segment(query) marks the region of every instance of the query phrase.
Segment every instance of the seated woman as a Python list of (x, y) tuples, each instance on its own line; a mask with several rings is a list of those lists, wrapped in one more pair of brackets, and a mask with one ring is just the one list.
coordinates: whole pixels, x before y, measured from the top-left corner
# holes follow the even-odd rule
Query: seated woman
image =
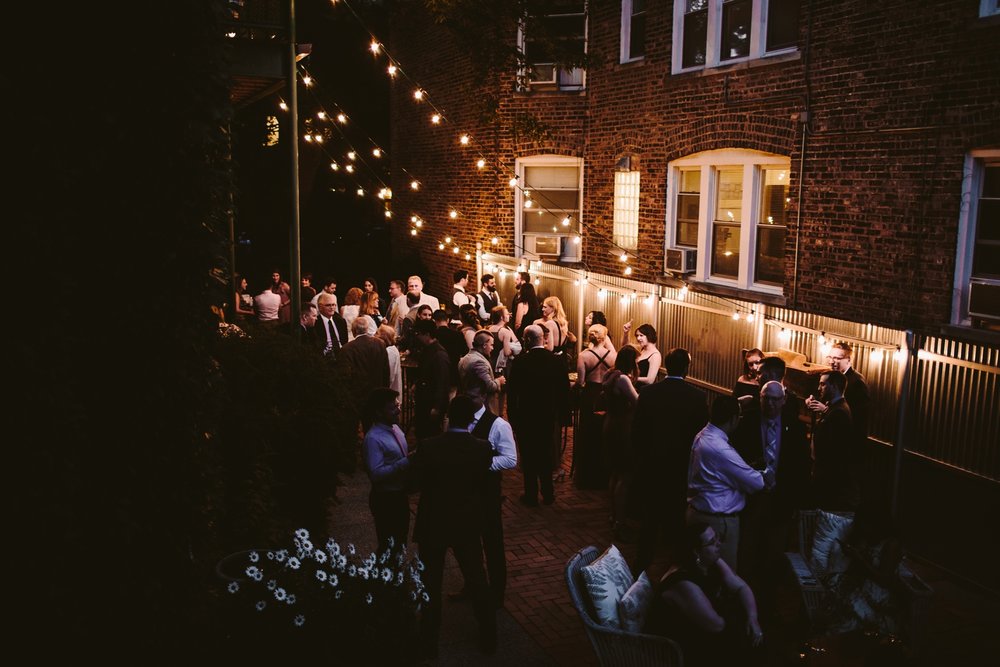
[(751, 589), (720, 557), (720, 541), (713, 528), (705, 523), (694, 523), (685, 527), (686, 550), (679, 565), (670, 568), (660, 581), (658, 589), (661, 593), (658, 607), (654, 607), (646, 630), (669, 636), (681, 644), (686, 666), (762, 664), (763, 633), (758, 621), (756, 602)]

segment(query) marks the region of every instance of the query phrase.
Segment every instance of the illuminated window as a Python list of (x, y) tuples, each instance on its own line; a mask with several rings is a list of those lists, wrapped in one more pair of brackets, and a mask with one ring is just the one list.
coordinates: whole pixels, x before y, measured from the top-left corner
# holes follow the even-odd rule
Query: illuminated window
[(583, 170), (583, 160), (579, 158), (554, 155), (543, 155), (517, 159), (516, 164), (519, 184), (515, 191), (515, 214), (516, 232), (521, 241), (518, 255), (531, 259), (545, 258), (566, 261), (579, 261), (581, 245), (575, 241), (581, 231), (581, 197)]
[(616, 171), (614, 184), (613, 241), (618, 248), (625, 250), (633, 250), (637, 247), (640, 179), (640, 171)]

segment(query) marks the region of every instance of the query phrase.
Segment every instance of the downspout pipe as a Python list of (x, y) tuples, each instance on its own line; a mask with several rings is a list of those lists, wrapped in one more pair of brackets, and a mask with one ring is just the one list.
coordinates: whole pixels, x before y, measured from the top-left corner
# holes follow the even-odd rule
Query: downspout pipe
[(289, 108), (291, 147), (291, 204), (290, 253), (291, 320), (290, 324), (296, 337), (300, 336), (299, 315), (301, 308), (301, 266), (299, 186), (298, 119), (297, 92), (297, 53), (295, 0), (290, 0), (289, 5), (288, 66)]
[(907, 424), (909, 408), (909, 401), (912, 385), (919, 381), (916, 374), (918, 359), (922, 338), (910, 330), (905, 332), (907, 351), (906, 361), (902, 371), (898, 401), (896, 436), (894, 446), (894, 458), (891, 493), (890, 513), (895, 522), (898, 513), (902, 463), (907, 441)]

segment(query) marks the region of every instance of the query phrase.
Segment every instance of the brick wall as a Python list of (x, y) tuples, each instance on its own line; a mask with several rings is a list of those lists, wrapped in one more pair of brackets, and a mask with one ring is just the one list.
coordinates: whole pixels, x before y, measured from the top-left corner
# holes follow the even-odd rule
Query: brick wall
[[(620, 2), (591, 0), (588, 48), (596, 63), (588, 71), (586, 93), (514, 94), (510, 74), (486, 84), (476, 80), (469, 62), (442, 28), (411, 12), (394, 26), (393, 53), (451, 121), (435, 128), (428, 123), (430, 108), (413, 103), (410, 87), (398, 86), (393, 102), (395, 253), (416, 254), (428, 265), (434, 293), (447, 294), (454, 268), (475, 269), (463, 254), (497, 235), (499, 253), (514, 254), (512, 191), (507, 184), (516, 157), (548, 152), (585, 157), (583, 259), (589, 269), (618, 275), (622, 266), (610, 251), (613, 213), (613, 167), (622, 155), (636, 156), (641, 173), (640, 234), (634, 277), (654, 281), (662, 277), (668, 162), (695, 152), (723, 148), (745, 148), (788, 156), (791, 166), (792, 222), (800, 179), (803, 187), (797, 276), (793, 275), (796, 233), (790, 227), (786, 243), (785, 302), (795, 308), (846, 319), (898, 327), (930, 328), (949, 320), (964, 156), (970, 149), (1000, 146), (1000, 24), (977, 19), (978, 1), (955, 0), (930, 3), (803, 0), (799, 54), (671, 76), (672, 2), (647, 3), (647, 58), (636, 63), (618, 64)], [(512, 119), (529, 111), (556, 131), (540, 145), (511, 130)], [(477, 100), (499, 93), (499, 123), (480, 121)], [(490, 167), (476, 170), (477, 149), (459, 147), (457, 137), (464, 130), (475, 136)], [(428, 222), (417, 237), (409, 236), (406, 221), (413, 210)], [(446, 232), (463, 248), (459, 255), (437, 249)], [(410, 192), (404, 168), (422, 181), (420, 192)], [(811, 121), (805, 126), (792, 118), (808, 106)], [(447, 217), (449, 206), (462, 212), (455, 223)], [(803, 164), (802, 129), (808, 129)]]

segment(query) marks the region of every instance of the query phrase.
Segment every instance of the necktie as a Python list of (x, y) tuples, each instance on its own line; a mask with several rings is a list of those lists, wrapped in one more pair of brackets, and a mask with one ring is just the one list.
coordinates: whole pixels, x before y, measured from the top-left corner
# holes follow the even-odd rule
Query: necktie
[(779, 436), (778, 424), (776, 420), (772, 420), (768, 423), (767, 430), (765, 448), (765, 464), (773, 469), (776, 461)]

